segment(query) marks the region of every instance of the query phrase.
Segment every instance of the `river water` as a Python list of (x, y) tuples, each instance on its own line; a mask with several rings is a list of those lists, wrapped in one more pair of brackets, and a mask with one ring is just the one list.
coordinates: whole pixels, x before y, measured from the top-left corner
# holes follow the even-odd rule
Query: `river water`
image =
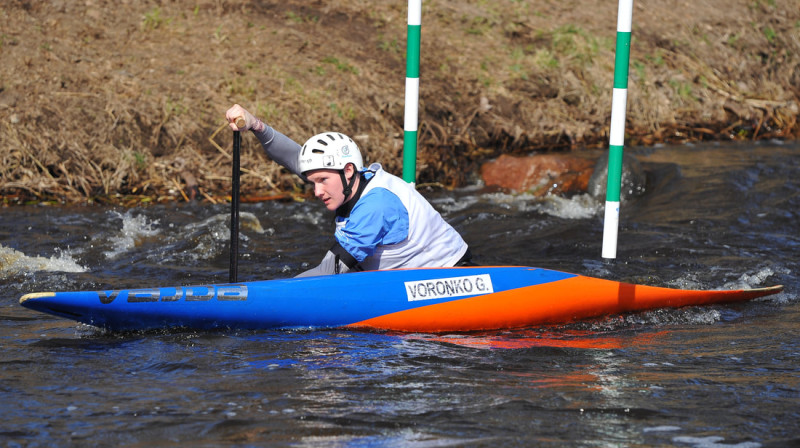
[[(436, 207), (463, 234), (481, 264), (529, 265), (658, 286), (719, 289), (786, 285), (783, 293), (743, 304), (656, 311), (549, 327), (459, 335), (376, 333), (338, 330), (110, 333), (21, 308), (19, 296), (36, 291), (114, 289), (227, 282), (228, 271), (228, 208), (223, 205), (162, 205), (134, 209), (31, 206), (0, 209), (0, 443), (4, 446), (393, 446), (762, 447), (800, 445), (800, 251), (800, 145), (774, 142), (759, 144), (719, 144), (629, 149), (647, 170), (646, 194), (623, 201), (618, 256), (612, 263), (601, 260), (603, 202), (587, 196), (537, 198), (470, 188), (454, 192), (425, 192)], [(289, 277), (315, 264), (330, 244), (331, 217), (319, 203), (272, 202), (243, 205), (239, 281)]]

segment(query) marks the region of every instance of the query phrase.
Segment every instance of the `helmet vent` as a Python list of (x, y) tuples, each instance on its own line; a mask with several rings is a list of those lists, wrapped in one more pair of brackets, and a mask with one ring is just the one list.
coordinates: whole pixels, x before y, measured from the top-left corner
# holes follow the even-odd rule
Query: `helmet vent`
[(312, 153), (317, 154), (325, 154), (325, 150), (324, 152), (323, 150), (314, 148), (313, 150), (312, 148)]

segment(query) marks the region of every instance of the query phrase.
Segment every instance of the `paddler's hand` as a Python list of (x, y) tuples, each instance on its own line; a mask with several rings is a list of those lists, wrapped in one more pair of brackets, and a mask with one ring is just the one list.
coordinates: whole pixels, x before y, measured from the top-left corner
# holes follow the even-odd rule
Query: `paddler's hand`
[[(230, 128), (234, 131), (255, 130), (263, 130), (263, 123), (248, 111), (238, 104), (236, 104), (227, 110), (226, 115), (226, 119), (229, 123)], [(258, 129), (260, 124), (261, 129)]]

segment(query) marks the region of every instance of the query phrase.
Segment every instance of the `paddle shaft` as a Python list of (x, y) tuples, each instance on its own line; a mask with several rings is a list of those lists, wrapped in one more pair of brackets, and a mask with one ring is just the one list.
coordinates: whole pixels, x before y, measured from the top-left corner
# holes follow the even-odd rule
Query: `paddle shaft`
[[(241, 136), (239, 131), (233, 131), (233, 138), (232, 184), (231, 200), (230, 237), (230, 261), (229, 282), (234, 283), (238, 281), (238, 247), (239, 225), (239, 199), (240, 177), (240, 152)], [(240, 122), (244, 121), (241, 117), (236, 119), (236, 125), (240, 128), (244, 128), (244, 122), (240, 127)]]

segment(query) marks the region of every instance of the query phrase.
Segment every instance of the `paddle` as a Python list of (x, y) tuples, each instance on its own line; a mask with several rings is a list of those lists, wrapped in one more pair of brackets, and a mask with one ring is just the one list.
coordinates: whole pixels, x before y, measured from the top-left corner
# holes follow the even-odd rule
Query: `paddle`
[[(234, 283), (238, 281), (238, 247), (239, 225), (239, 210), (240, 150), (241, 138), (240, 131), (233, 131), (233, 138), (232, 184), (231, 203), (230, 236), (230, 260), (229, 283)], [(244, 117), (238, 117), (235, 121), (236, 126), (241, 129), (245, 127), (246, 123)]]

